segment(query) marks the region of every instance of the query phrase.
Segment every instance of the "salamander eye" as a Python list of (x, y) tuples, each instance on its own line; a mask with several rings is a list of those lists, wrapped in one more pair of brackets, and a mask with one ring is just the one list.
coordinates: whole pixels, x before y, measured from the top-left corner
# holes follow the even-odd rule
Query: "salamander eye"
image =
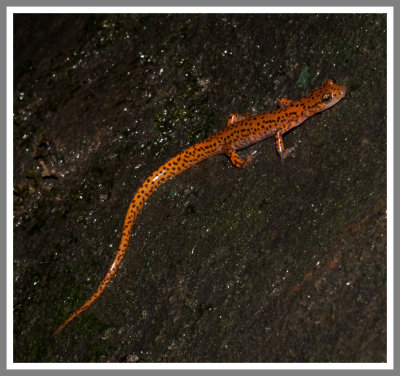
[(332, 97), (332, 95), (330, 94), (324, 94), (322, 97), (322, 101), (325, 102), (329, 101)]

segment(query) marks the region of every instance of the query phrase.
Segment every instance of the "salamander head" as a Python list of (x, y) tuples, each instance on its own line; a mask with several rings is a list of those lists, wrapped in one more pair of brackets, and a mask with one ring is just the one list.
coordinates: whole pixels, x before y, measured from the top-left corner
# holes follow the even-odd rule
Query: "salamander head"
[(324, 85), (311, 92), (305, 97), (303, 98), (304, 104), (304, 108), (307, 115), (311, 115), (325, 110), (333, 106), (345, 96), (346, 92), (346, 85), (336, 84), (333, 79), (327, 79)]

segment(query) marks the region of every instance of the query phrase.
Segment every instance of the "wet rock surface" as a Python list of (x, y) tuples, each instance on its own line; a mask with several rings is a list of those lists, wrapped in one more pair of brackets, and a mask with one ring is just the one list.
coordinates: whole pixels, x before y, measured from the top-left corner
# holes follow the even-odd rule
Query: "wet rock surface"
[[(382, 362), (386, 360), (386, 22), (385, 15), (345, 14), (189, 15), (20, 15), (14, 18), (14, 361), (23, 362)], [(282, 165), (271, 138), (240, 152), (241, 156), (259, 152), (248, 171), (237, 170), (223, 155), (205, 161), (166, 183), (150, 197), (136, 224), (129, 251), (117, 275), (102, 297), (54, 338), (50, 333), (92, 294), (109, 267), (118, 246), (125, 211), (139, 184), (156, 168), (178, 152), (224, 127), (230, 111), (258, 113), (275, 108), (277, 97), (300, 98), (330, 77), (348, 86), (346, 98), (331, 109), (312, 118), (283, 137), (286, 147), (296, 146), (294, 154)]]

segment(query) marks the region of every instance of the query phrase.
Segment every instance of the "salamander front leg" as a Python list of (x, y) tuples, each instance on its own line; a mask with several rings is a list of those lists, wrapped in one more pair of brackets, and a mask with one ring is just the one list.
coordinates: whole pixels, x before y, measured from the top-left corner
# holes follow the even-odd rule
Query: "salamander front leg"
[(254, 158), (254, 156), (249, 156), (245, 159), (242, 159), (233, 148), (227, 146), (223, 148), (223, 152), (228, 156), (232, 163), (235, 167), (245, 169)]

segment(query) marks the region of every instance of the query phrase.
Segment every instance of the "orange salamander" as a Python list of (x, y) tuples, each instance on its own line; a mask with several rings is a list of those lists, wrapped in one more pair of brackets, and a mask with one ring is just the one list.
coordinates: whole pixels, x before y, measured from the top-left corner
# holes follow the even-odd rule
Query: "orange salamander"
[(245, 169), (254, 156), (243, 159), (237, 154), (237, 150), (242, 149), (267, 138), (274, 136), (277, 151), (283, 161), (288, 155), (291, 149), (285, 149), (283, 144), (282, 135), (291, 129), (299, 125), (312, 116), (333, 106), (346, 95), (346, 86), (335, 83), (333, 79), (328, 79), (325, 84), (298, 100), (290, 100), (286, 98), (278, 99), (279, 108), (269, 112), (251, 116), (234, 113), (229, 115), (226, 127), (213, 135), (179, 153), (153, 172), (141, 185), (131, 201), (125, 217), (120, 244), (113, 261), (107, 273), (95, 292), (86, 302), (63, 322), (53, 334), (57, 334), (70, 322), (94, 303), (104, 291), (117, 271), (127, 251), (135, 222), (144, 204), (155, 190), (162, 184), (198, 163), (210, 157), (221, 154), (227, 154), (234, 166)]

